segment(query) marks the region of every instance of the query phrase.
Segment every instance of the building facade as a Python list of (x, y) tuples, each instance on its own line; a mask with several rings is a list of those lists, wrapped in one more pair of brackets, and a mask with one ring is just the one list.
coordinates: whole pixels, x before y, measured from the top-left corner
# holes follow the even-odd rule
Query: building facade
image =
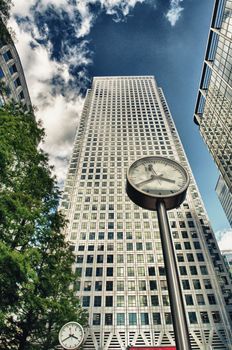
[(221, 204), (224, 210), (231, 227), (232, 227), (232, 192), (230, 192), (222, 176), (219, 176), (216, 186), (216, 189), (215, 189)]
[(156, 346), (175, 345), (164, 264), (156, 212), (143, 210), (131, 202), (125, 193), (126, 173), (130, 164), (140, 157), (151, 155), (159, 155), (173, 159), (181, 163), (188, 170), (191, 180), (186, 199), (181, 207), (168, 213), (177, 259), (189, 326), (192, 349), (232, 349), (231, 332), (232, 304), (231, 284), (224, 261), (221, 256), (188, 162), (161, 88), (157, 86), (154, 77), (150, 76), (126, 77), (98, 77), (93, 79), (92, 88), (87, 93), (80, 123), (77, 132), (64, 190), (61, 206), (69, 222), (65, 233), (76, 258), (75, 270), (77, 275), (77, 281), (74, 287), (77, 295), (89, 313), (89, 327), (86, 331), (83, 349), (114, 350), (125, 349), (129, 346)]
[[(199, 126), (199, 130), (231, 194), (232, 192), (232, 139), (231, 135), (232, 131), (232, 0), (215, 0), (215, 4), (211, 24), (201, 78), (194, 117), (195, 123)], [(230, 198), (230, 207), (232, 211), (232, 201)]]
[(231, 277), (232, 279), (232, 250), (221, 250), (222, 255), (225, 261), (229, 271)]
[[(25, 104), (29, 107), (31, 106), (31, 102), (23, 70), (20, 59), (14, 44), (9, 35), (4, 38), (1, 38), (0, 43), (0, 105), (3, 105), (6, 101), (13, 100)], [(0, 25), (3, 25), (2, 22)]]

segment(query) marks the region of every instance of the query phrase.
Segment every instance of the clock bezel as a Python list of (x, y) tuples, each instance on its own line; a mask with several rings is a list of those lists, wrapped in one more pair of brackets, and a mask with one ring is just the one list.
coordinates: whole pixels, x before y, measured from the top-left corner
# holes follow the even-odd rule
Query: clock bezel
[[(188, 173), (184, 167), (178, 162), (166, 157), (158, 156), (147, 156), (138, 159), (132, 163), (128, 169), (127, 174), (126, 190), (129, 197), (134, 203), (146, 209), (155, 211), (158, 202), (163, 201), (167, 210), (170, 210), (180, 206), (180, 205), (184, 200), (186, 196), (186, 192), (190, 181)], [(144, 191), (140, 189), (134, 185), (130, 178), (130, 172), (131, 168), (135, 166), (136, 163), (146, 161), (148, 160), (151, 159), (151, 162), (157, 160), (161, 160), (170, 164), (174, 164), (175, 168), (179, 168), (185, 176), (185, 184), (181, 188), (181, 189), (176, 192), (172, 194), (165, 195), (151, 194)]]
[[(78, 349), (78, 348), (82, 343), (84, 339), (84, 330), (82, 326), (82, 325), (75, 321), (72, 321), (68, 322), (62, 326), (59, 332), (59, 337), (58, 335), (59, 341), (62, 347), (66, 350), (74, 350)], [(65, 347), (65, 346), (62, 341), (61, 338), (61, 334), (63, 329), (69, 325), (71, 324), (77, 326), (81, 329), (82, 333), (82, 336), (80, 341), (78, 345), (74, 347), (70, 348), (71, 347)]]

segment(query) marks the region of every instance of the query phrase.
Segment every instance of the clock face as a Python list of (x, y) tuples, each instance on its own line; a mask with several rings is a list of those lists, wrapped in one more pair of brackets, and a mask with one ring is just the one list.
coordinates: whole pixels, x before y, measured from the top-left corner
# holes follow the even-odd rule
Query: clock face
[(82, 343), (84, 336), (84, 332), (82, 326), (76, 322), (69, 322), (62, 327), (59, 333), (59, 341), (62, 346), (66, 349), (74, 350), (78, 348), (78, 346)]
[(132, 186), (138, 191), (146, 194), (153, 197), (157, 197), (162, 198), (167, 197), (174, 196), (184, 190), (185, 190), (188, 184), (188, 176), (184, 168), (176, 162), (164, 157), (158, 157), (155, 156), (151, 157), (145, 157), (134, 162), (131, 166), (128, 172), (128, 179)]

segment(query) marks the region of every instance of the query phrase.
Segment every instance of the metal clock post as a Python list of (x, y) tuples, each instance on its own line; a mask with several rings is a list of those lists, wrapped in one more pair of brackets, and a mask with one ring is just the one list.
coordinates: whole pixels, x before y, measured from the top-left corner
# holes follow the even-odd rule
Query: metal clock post
[(127, 181), (126, 190), (129, 197), (134, 203), (143, 208), (150, 210), (157, 211), (164, 260), (167, 277), (167, 281), (170, 301), (176, 345), (177, 350), (191, 350), (191, 347), (184, 305), (176, 260), (172, 240), (167, 214), (167, 210), (177, 208), (184, 201), (189, 183), (189, 176), (185, 169), (178, 163), (168, 158), (153, 156), (140, 158), (132, 164), (129, 169), (127, 175)]

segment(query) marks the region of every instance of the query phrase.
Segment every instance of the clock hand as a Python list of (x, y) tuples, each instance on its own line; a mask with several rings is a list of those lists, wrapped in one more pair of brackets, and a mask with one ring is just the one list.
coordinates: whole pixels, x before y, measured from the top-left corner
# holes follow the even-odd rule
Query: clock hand
[(166, 181), (166, 182), (175, 183), (175, 180), (167, 179), (169, 178), (164, 178), (162, 174), (158, 176), (159, 178), (160, 179)]
[(152, 176), (148, 179), (136, 184), (137, 187), (138, 185), (138, 187), (148, 183), (156, 179), (158, 179), (158, 176), (152, 175), (150, 175)]
[[(148, 170), (151, 171), (157, 178), (159, 176), (154, 169), (152, 165), (153, 164), (149, 164), (148, 166)], [(160, 184), (162, 183), (160, 182), (158, 178), (159, 185)]]
[(73, 336), (71, 335), (70, 335), (64, 339), (62, 339), (62, 342), (66, 340), (71, 337)]
[(73, 335), (72, 336), (72, 337), (79, 340), (79, 338)]

